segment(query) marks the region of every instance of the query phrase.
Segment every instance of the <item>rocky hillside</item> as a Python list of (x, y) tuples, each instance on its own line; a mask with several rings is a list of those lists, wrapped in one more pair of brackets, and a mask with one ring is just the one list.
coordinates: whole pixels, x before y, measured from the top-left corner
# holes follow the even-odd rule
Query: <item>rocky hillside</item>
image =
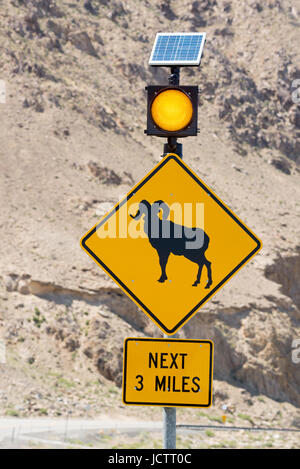
[[(93, 408), (96, 413), (98, 397), (123, 412), (124, 408), (114, 395), (122, 380), (123, 339), (129, 336), (160, 335), (156, 327), (80, 249), (79, 238), (160, 159), (163, 140), (144, 136), (146, 103), (145, 84), (167, 84), (168, 69), (148, 67), (148, 62), (156, 31), (207, 31), (207, 38), (201, 67), (182, 69), (182, 84), (199, 84), (201, 91), (199, 114), (200, 136), (182, 141), (184, 161), (262, 238), (263, 248), (256, 258), (222, 289), (180, 332), (181, 336), (213, 339), (215, 343), (215, 366), (216, 390), (228, 385), (243, 389), (252, 396), (265, 395), (276, 401), (290, 403), (295, 425), (300, 399), (300, 366), (291, 360), (293, 339), (300, 338), (300, 276), (299, 223), (300, 113), (295, 80), (300, 79), (299, 50), (300, 2), (287, 0), (246, 1), (229, 0), (93, 1), (0, 0), (0, 78), (6, 84), (6, 103), (1, 105), (0, 191), (1, 203), (0, 226), (2, 241), (0, 264), (0, 334), (7, 347), (7, 365), (1, 365), (0, 411), (3, 415), (15, 409), (20, 414), (59, 413), (69, 411), (76, 415)], [(219, 394), (220, 403), (232, 399), (229, 393)], [(86, 390), (90, 386), (92, 398)], [(244, 398), (236, 398), (241, 405)]]

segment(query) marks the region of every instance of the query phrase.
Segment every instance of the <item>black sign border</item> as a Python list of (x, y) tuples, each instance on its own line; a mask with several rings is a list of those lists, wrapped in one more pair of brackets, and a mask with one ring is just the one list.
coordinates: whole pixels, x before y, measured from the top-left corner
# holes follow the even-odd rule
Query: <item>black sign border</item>
[[(202, 407), (206, 408), (211, 406), (212, 402), (212, 394), (213, 372), (213, 357), (214, 345), (211, 340), (194, 339), (158, 338), (126, 338), (124, 342), (124, 351), (123, 374), (123, 403), (127, 405), (143, 405), (169, 407)], [(199, 343), (197, 344), (208, 343), (210, 346), (210, 352), (209, 375), (209, 399), (208, 404), (194, 404), (170, 403), (166, 402), (162, 403), (152, 402), (140, 402), (126, 401), (126, 393), (127, 371), (127, 343), (130, 341), (135, 341), (158, 342), (167, 342), (194, 343)]]
[[(240, 269), (261, 247), (261, 241), (226, 207), (187, 167), (183, 164), (178, 156), (171, 154), (166, 156), (164, 160), (160, 163), (135, 187), (130, 191), (126, 197), (93, 228), (82, 238), (81, 243), (82, 248), (88, 252), (102, 267), (124, 290), (161, 328), (165, 332), (170, 335), (174, 334), (216, 291), (220, 289), (222, 285)], [(87, 240), (116, 212), (136, 194), (138, 190), (142, 188), (157, 172), (167, 164), (170, 160), (174, 160), (183, 169), (189, 174), (192, 178), (233, 220), (256, 242), (257, 246), (215, 287), (188, 313), (171, 329), (168, 329), (152, 311), (131, 291), (129, 287), (122, 282), (111, 270), (86, 244)]]

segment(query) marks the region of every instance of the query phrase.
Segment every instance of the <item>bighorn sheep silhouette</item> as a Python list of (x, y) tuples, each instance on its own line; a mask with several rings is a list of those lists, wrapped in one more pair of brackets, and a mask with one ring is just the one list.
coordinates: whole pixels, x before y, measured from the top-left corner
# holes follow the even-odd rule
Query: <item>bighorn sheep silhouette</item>
[[(197, 286), (200, 282), (203, 265), (207, 268), (208, 280), (205, 288), (209, 289), (212, 283), (211, 267), (211, 263), (206, 259), (205, 254), (209, 244), (209, 237), (201, 228), (190, 228), (176, 224), (168, 219), (170, 210), (167, 204), (161, 200), (156, 201), (152, 205), (146, 200), (142, 200), (139, 204), (139, 208), (136, 215), (130, 215), (133, 219), (138, 220), (144, 215), (144, 230), (149, 239), (150, 244), (158, 253), (161, 270), (161, 277), (157, 280), (162, 283), (167, 280), (166, 267), (170, 254), (182, 256), (198, 265), (198, 271), (196, 279), (192, 286)], [(162, 220), (159, 216), (160, 211), (162, 211)]]

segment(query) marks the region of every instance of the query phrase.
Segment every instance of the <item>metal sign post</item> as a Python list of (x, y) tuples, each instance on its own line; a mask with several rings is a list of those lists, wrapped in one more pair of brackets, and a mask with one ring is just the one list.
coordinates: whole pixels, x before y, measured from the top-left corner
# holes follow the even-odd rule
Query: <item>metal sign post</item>
[[(170, 407), (164, 407), (162, 412), (163, 416), (163, 449), (176, 449), (176, 408)], [(175, 153), (182, 158), (182, 144), (179, 144), (176, 137), (168, 137), (168, 143), (164, 145), (164, 151), (163, 156), (165, 156), (169, 153)], [(168, 81), (170, 85), (179, 85), (180, 79), (180, 67), (171, 67), (171, 74)], [(173, 338), (177, 337), (177, 333), (169, 337)], [(164, 337), (168, 338), (169, 336), (164, 333)]]
[(164, 407), (163, 410), (163, 449), (176, 449), (176, 408)]
[[(162, 411), (163, 419), (163, 449), (176, 449), (176, 407), (164, 407)], [(177, 333), (171, 336), (164, 334), (164, 338), (173, 338), (177, 337)]]

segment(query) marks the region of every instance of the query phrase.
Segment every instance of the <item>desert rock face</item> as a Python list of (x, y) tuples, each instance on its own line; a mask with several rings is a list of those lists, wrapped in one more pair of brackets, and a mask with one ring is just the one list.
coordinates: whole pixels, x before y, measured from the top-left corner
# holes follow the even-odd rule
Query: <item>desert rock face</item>
[[(182, 68), (181, 84), (200, 85), (199, 125), (201, 132), (197, 138), (182, 140), (184, 160), (263, 241), (263, 250), (227, 284), (180, 332), (181, 337), (211, 339), (215, 342), (214, 376), (216, 380), (293, 405), (295, 414), (300, 404), (300, 365), (292, 362), (292, 341), (300, 336), (300, 263), (299, 248), (300, 171), (299, 91), (299, 2), (270, 0), (263, 3), (230, 1), (115, 1), (93, 0), (85, 2), (15, 0), (1, 3), (1, 79), (6, 83), (6, 104), (1, 104), (0, 193), (1, 205), (0, 224), (2, 243), (0, 263), (0, 336), (7, 347), (7, 364), (1, 366), (1, 413), (6, 414), (10, 401), (19, 400), (20, 414), (38, 414), (37, 394), (43, 395), (43, 405), (53, 414), (71, 406), (73, 414), (79, 414), (90, 405), (80, 385), (99, 378), (101, 390), (113, 383), (120, 387), (122, 380), (123, 340), (130, 336), (162, 336), (157, 328), (86, 255), (79, 246), (80, 237), (92, 226), (158, 162), (162, 153), (163, 139), (145, 136), (146, 114), (146, 84), (167, 84), (168, 69), (148, 67), (148, 62), (156, 31), (207, 31), (207, 39), (200, 68)], [(78, 388), (76, 406), (71, 392)], [(60, 397), (62, 385), (68, 397)]]

